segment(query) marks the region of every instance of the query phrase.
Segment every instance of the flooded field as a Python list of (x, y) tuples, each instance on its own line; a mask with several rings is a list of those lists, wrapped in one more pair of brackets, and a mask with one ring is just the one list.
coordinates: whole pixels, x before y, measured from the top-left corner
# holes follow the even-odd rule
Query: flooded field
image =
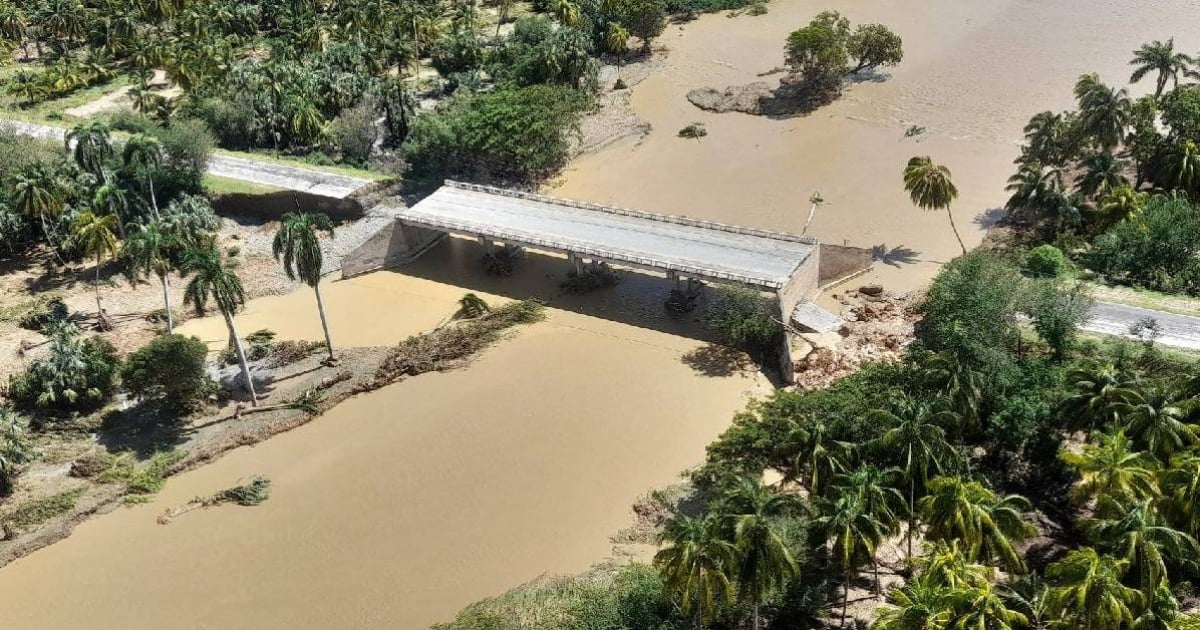
[[(1194, 0), (1024, 0), (895, 2), (891, 0), (774, 0), (763, 17), (708, 15), (686, 25), (669, 27), (658, 42), (667, 58), (666, 69), (633, 87), (632, 103), (639, 116), (653, 127), (648, 137), (626, 139), (575, 161), (551, 192), (556, 195), (772, 229), (800, 231), (807, 215), (809, 195), (818, 190), (826, 200), (809, 232), (826, 242), (878, 248), (891, 254), (874, 274), (892, 290), (921, 287), (942, 263), (960, 252), (944, 212), (922, 212), (911, 205), (902, 187), (901, 172), (909, 157), (926, 154), (951, 168), (961, 195), (953, 210), (968, 247), (978, 243), (1006, 200), (1005, 181), (1013, 172), (1023, 126), (1034, 112), (1071, 107), (1073, 83), (1082, 72), (1098, 72), (1106, 83), (1122, 85), (1129, 79), (1131, 51), (1147, 41), (1175, 37), (1177, 48), (1190, 53), (1200, 49), (1200, 4)], [(782, 64), (785, 36), (824, 9), (837, 9), (855, 23), (880, 21), (904, 38), (905, 58), (900, 66), (883, 70), (879, 81), (849, 85), (842, 99), (807, 116), (779, 120), (738, 113), (709, 114), (686, 100), (689, 90), (765, 81), (776, 86), (779, 75), (757, 76)], [(679, 138), (676, 132), (693, 122), (704, 122), (709, 135), (699, 140)], [(1130, 89), (1136, 95), (1153, 89), (1152, 80)], [(910, 126), (925, 127), (925, 134), (904, 138)]]
[[(153, 503), (117, 510), (84, 523), (68, 538), (0, 570), (0, 602), (4, 628), (325, 627), (420, 628), (451, 617), (462, 606), (542, 574), (580, 571), (611, 554), (610, 535), (631, 523), (630, 503), (644, 492), (669, 483), (703, 457), (704, 449), (752, 394), (768, 391), (758, 374), (704, 377), (680, 360), (701, 342), (647, 328), (553, 308), (546, 322), (526, 327), (463, 370), (421, 376), (345, 402), (314, 422), (170, 480)], [(428, 328), (453, 311), (463, 289), (419, 277), (383, 272), (332, 284), (327, 294), (337, 337), (348, 343), (386, 343)], [(246, 316), (294, 337), (320, 338), (310, 291), (255, 302)], [(258, 508), (224, 507), (193, 512), (162, 526), (155, 519), (164, 510), (245, 481), (257, 474), (272, 478), (272, 497)], [(554, 287), (545, 275), (566, 266), (564, 261), (533, 258), (516, 283)], [(220, 321), (190, 321), (183, 331), (223, 339)], [(432, 255), (428, 271), (474, 243), (451, 242)], [(635, 278), (621, 292), (637, 288)]]

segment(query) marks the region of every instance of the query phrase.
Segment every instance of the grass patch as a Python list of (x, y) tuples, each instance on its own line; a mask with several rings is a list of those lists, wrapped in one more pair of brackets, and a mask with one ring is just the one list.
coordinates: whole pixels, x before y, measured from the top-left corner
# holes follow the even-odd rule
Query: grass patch
[(205, 174), (202, 179), (204, 188), (211, 196), (218, 196), (235, 194), (248, 195), (263, 195), (278, 192), (284, 189), (251, 183), (209, 174)]
[(1112, 284), (1098, 281), (1079, 281), (1092, 288), (1097, 300), (1106, 302), (1119, 304), (1189, 316), (1196, 316), (1200, 311), (1200, 299), (1181, 294), (1169, 294), (1138, 287)]
[(545, 318), (544, 306), (536, 300), (525, 300), (496, 308), (478, 318), (451, 325), (426, 334), (409, 337), (392, 349), (378, 369), (370, 388), (376, 388), (406, 377), (436, 371), (443, 371), (457, 367), (464, 361), (493, 343), (499, 340), (503, 331), (517, 325), (535, 323)]
[(58, 293), (45, 293), (28, 300), (5, 306), (0, 307), (0, 322), (8, 323), (31, 330), (40, 330), (42, 326), (54, 319), (64, 319), (67, 315), (67, 309)]
[[(29, 107), (24, 107), (24, 99), (0, 91), (0, 106), (3, 117), (31, 122), (61, 126), (72, 126), (70, 121), (77, 120), (64, 113), (69, 109), (83, 105), (135, 83), (135, 79), (128, 75), (119, 75), (109, 81), (81, 89), (61, 97), (38, 102)], [(26, 65), (25, 68), (31, 68), (42, 71), (43, 67)], [(18, 69), (14, 66), (13, 75)]]
[(76, 502), (86, 491), (86, 486), (66, 491), (21, 505), (5, 516), (0, 516), (0, 522), (17, 530), (25, 530), (39, 525), (51, 519), (66, 513), (74, 507)]
[(125, 453), (114, 458), (109, 468), (95, 477), (102, 483), (123, 484), (129, 496), (126, 501), (132, 503), (144, 502), (152, 495), (161, 490), (169, 470), (185, 456), (183, 452), (171, 450), (154, 453), (145, 463), (139, 463), (133, 454)]

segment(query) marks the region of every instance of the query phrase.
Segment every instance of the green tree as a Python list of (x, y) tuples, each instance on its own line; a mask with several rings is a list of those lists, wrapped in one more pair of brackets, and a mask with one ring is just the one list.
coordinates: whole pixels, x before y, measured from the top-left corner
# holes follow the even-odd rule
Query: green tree
[(793, 71), (799, 73), (814, 92), (837, 93), (840, 89), (842, 78), (847, 72), (849, 64), (849, 54), (846, 49), (845, 42), (849, 26), (841, 19), (823, 19), (818, 15), (810, 24), (791, 33), (787, 38), (785, 61)]
[(705, 621), (713, 617), (722, 604), (733, 599), (733, 587), (728, 573), (735, 564), (736, 551), (733, 545), (720, 537), (721, 521), (715, 513), (707, 513), (699, 517), (676, 514), (665, 523), (659, 540), (668, 544), (659, 550), (654, 559), (668, 588), (678, 595), (683, 614), (692, 619), (696, 629), (702, 628)]
[(1095, 228), (1096, 232), (1102, 232), (1123, 221), (1134, 219), (1144, 212), (1147, 204), (1147, 194), (1136, 190), (1129, 186), (1121, 186), (1110, 191), (1100, 199), (1095, 212)]
[(1071, 627), (1087, 630), (1122, 630), (1132, 628), (1137, 614), (1146, 604), (1144, 595), (1136, 589), (1125, 586), (1121, 581), (1129, 563), (1098, 554), (1093, 548), (1086, 547), (1072, 551), (1061, 561), (1051, 564), (1046, 570), (1046, 575), (1054, 585), (1047, 594), (1047, 603), (1049, 611)]
[(916, 496), (918, 487), (925, 488), (932, 474), (940, 474), (954, 466), (954, 451), (946, 439), (945, 430), (938, 421), (940, 417), (928, 405), (909, 398), (903, 398), (895, 411), (877, 411), (872, 414), (885, 428), (881, 434), (867, 445), (869, 449), (884, 456), (889, 463), (896, 463), (903, 472), (908, 485), (907, 502), (909, 522), (906, 533), (907, 557), (912, 558), (912, 535), (917, 526)]
[(76, 163), (82, 170), (95, 176), (103, 183), (107, 183), (108, 179), (105, 166), (114, 157), (114, 150), (111, 141), (111, 135), (107, 125), (101, 122), (93, 122), (78, 124), (63, 137), (68, 149), (73, 151), (73, 157)]
[(811, 495), (823, 495), (835, 476), (845, 471), (849, 452), (852, 446), (848, 443), (837, 440), (828, 423), (812, 417), (807, 417), (802, 421), (791, 420), (791, 427), (784, 442), (783, 450), (793, 454), (787, 479), (804, 483)]
[[(852, 472), (840, 476), (835, 487), (835, 494), (849, 494), (857, 496), (865, 513), (884, 528), (887, 537), (892, 537), (898, 534), (900, 521), (908, 515), (905, 499), (896, 487), (902, 474), (899, 468), (882, 469), (871, 464), (862, 464)], [(881, 581), (879, 575), (877, 558), (873, 553), (871, 560), (874, 575), (876, 596), (882, 597)]]
[(610, 0), (613, 4), (613, 14), (615, 21), (621, 24), (632, 35), (641, 40), (644, 51), (649, 51), (653, 40), (659, 36), (666, 28), (666, 2), (662, 0)]
[(190, 250), (183, 255), (180, 266), (181, 273), (193, 275), (184, 292), (184, 302), (193, 306), (198, 315), (202, 315), (209, 301), (213, 302), (224, 318), (241, 370), (243, 379), (250, 396), (252, 406), (258, 405), (256, 392), (240, 337), (237, 332), (234, 315), (245, 302), (244, 288), (232, 265), (222, 257), (221, 252), (214, 247), (200, 250)]
[(841, 626), (846, 624), (849, 590), (854, 571), (863, 560), (875, 557), (877, 547), (887, 537), (889, 527), (869, 514), (859, 495), (851, 492), (840, 492), (832, 499), (818, 499), (817, 504), (821, 515), (816, 521), (831, 542), (834, 556), (844, 574)]
[(0, 497), (8, 496), (12, 492), (14, 480), (23, 465), (31, 461), (33, 454), (32, 446), (24, 434), (25, 430), (24, 424), (18, 416), (10, 410), (0, 407)]
[(1126, 425), (1124, 429), (1133, 440), (1136, 448), (1144, 449), (1165, 465), (1170, 462), (1171, 457), (1196, 443), (1198, 428), (1188, 422), (1188, 402), (1180, 400), (1173, 388), (1158, 385), (1144, 388), (1139, 392), (1139, 396), (1121, 406)]
[(216, 388), (206, 372), (207, 346), (197, 338), (168, 334), (156, 338), (130, 355), (122, 368), (121, 374), (124, 387), (137, 399), (148, 403), (158, 410), (172, 414), (186, 413), (200, 407), (206, 398)]
[(1160, 508), (1172, 524), (1194, 537), (1200, 536), (1200, 452), (1192, 451), (1175, 457), (1170, 468), (1162, 474), (1160, 485), (1163, 497)]
[(1066, 116), (1048, 111), (1044, 111), (1033, 116), (1023, 130), (1025, 141), (1022, 163), (1035, 163), (1054, 168), (1063, 167), (1074, 152), (1073, 133), (1071, 126), (1071, 119)]
[(1168, 566), (1172, 565), (1185, 571), (1195, 570), (1200, 553), (1200, 546), (1191, 535), (1173, 528), (1163, 521), (1147, 499), (1131, 505), (1109, 518), (1092, 518), (1082, 520), (1081, 525), (1088, 538), (1103, 552), (1112, 554), (1127, 565), (1133, 574), (1133, 578), (1148, 599), (1153, 598), (1155, 591), (1162, 585), (1170, 585), (1168, 578)]
[(1080, 77), (1075, 87), (1075, 94), (1079, 108), (1079, 123), (1081, 132), (1092, 140), (1095, 145), (1106, 151), (1111, 151), (1121, 143), (1130, 120), (1132, 104), (1125, 89), (1110, 88), (1101, 82), (1097, 74), (1087, 74)]
[(999, 496), (979, 482), (965, 480), (959, 477), (938, 477), (929, 481), (927, 495), (921, 498), (917, 506), (927, 527), (926, 537), (931, 540), (949, 541), (960, 540), (965, 546), (964, 551), (969, 559), (989, 561), (995, 559), (1012, 571), (1025, 571), (1024, 562), (1014, 545), (1033, 534), (1033, 528), (1022, 520), (1022, 513), (1033, 508), (1026, 498), (1016, 495)]
[(35, 162), (24, 167), (14, 181), (11, 198), (17, 210), (25, 216), (39, 219), (43, 235), (54, 244), (55, 236), (46, 219), (56, 220), (63, 214), (65, 207), (64, 185), (53, 170), (44, 162)]
[(1128, 165), (1127, 161), (1118, 158), (1107, 152), (1096, 152), (1084, 157), (1081, 164), (1084, 170), (1077, 178), (1075, 182), (1079, 193), (1089, 198), (1103, 197), (1118, 188), (1129, 185), (1129, 180), (1125, 175)]
[(69, 322), (53, 322), (43, 329), (50, 340), (49, 350), (45, 357), (32, 362), (24, 372), (10, 377), (7, 396), (19, 409), (51, 409), (77, 411), (93, 409), (107, 402), (115, 389), (119, 360), (112, 345), (103, 339), (95, 336), (84, 338), (77, 326)]
[(797, 563), (778, 531), (778, 523), (782, 518), (795, 514), (799, 507), (793, 497), (777, 492), (766, 486), (757, 478), (743, 477), (736, 480), (732, 488), (725, 496), (720, 509), (732, 525), (738, 593), (741, 600), (751, 605), (753, 612), (753, 627), (757, 630), (760, 626), (759, 608), (774, 589), (781, 588), (800, 571)]
[(322, 213), (300, 213), (288, 212), (282, 219), (273, 241), (272, 250), (275, 259), (282, 262), (287, 277), (291, 280), (299, 279), (313, 289), (326, 343), (329, 363), (335, 360), (332, 343), (320, 286), (323, 264), (323, 258), (318, 235), (323, 232), (332, 238), (334, 232), (333, 225), (328, 216)]
[(100, 275), (103, 259), (107, 256), (116, 257), (119, 252), (119, 244), (113, 229), (118, 221), (114, 215), (99, 216), (89, 210), (79, 214), (72, 223), (72, 238), (80, 252), (95, 259), (94, 285), (98, 319), (102, 327), (108, 327), (107, 318), (101, 304), (100, 283)]
[(146, 183), (155, 218), (161, 218), (159, 211), (155, 186), (155, 179), (162, 164), (162, 146), (156, 139), (143, 135), (136, 135), (127, 141), (123, 150), (123, 159), (125, 167)]
[(152, 221), (147, 224), (138, 226), (124, 243), (122, 252), (129, 265), (130, 274), (135, 278), (144, 278), (152, 274), (159, 279), (161, 287), (168, 334), (174, 334), (174, 322), (170, 299), (169, 275), (173, 268), (173, 254), (178, 248), (178, 244), (169, 232), (165, 229), (162, 221)]
[(1168, 81), (1173, 81), (1177, 88), (1180, 74), (1188, 72), (1193, 59), (1184, 53), (1175, 52), (1173, 37), (1165, 42), (1156, 40), (1150, 43), (1142, 45), (1138, 50), (1134, 51), (1134, 58), (1130, 63), (1135, 69), (1130, 79), (1131, 84), (1139, 82), (1150, 73), (1157, 73), (1154, 99), (1161, 97)]
[(858, 62), (850, 72), (856, 73), (883, 65), (897, 65), (903, 60), (903, 50), (901, 37), (882, 24), (864, 24), (857, 27), (854, 33), (849, 36), (846, 41), (847, 53)]
[(955, 235), (964, 254), (967, 252), (950, 211), (951, 204), (958, 196), (958, 190), (952, 181), (950, 171), (946, 166), (935, 164), (929, 156), (911, 158), (904, 171), (904, 185), (913, 203), (924, 210), (945, 210)]
[(1063, 452), (1060, 458), (1079, 472), (1080, 479), (1072, 490), (1072, 496), (1080, 504), (1095, 499), (1100, 499), (1098, 514), (1103, 515), (1110, 513), (1115, 506), (1126, 506), (1142, 500), (1155, 497), (1158, 493), (1155, 478), (1156, 462), (1148, 453), (1134, 450), (1132, 440), (1121, 429), (1113, 433), (1095, 434), (1096, 444), (1086, 444), (1079, 453)]
[(1094, 303), (1086, 286), (1081, 284), (1076, 284), (1068, 288), (1055, 279), (1040, 279), (1030, 283), (1025, 310), (1032, 320), (1034, 329), (1040, 338), (1053, 349), (1055, 360), (1064, 360), (1075, 341), (1080, 327), (1090, 319), (1090, 311)]
[(1112, 364), (1094, 364), (1087, 367), (1074, 370), (1068, 373), (1066, 379), (1073, 392), (1062, 402), (1062, 412), (1069, 428), (1089, 430), (1099, 428), (1118, 420), (1124, 406), (1139, 397), (1138, 393)]
[(620, 81), (620, 72), (622, 59), (627, 50), (627, 45), (629, 36), (629, 32), (623, 26), (618, 23), (611, 23), (606, 34), (606, 44), (609, 51), (615, 55), (617, 59), (618, 81)]

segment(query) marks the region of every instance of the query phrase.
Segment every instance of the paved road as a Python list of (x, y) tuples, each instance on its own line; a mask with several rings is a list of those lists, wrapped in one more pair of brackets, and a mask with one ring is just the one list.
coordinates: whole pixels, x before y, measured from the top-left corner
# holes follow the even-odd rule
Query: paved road
[[(372, 183), (370, 180), (299, 167), (264, 162), (214, 153), (210, 158), (208, 172), (212, 175), (257, 185), (309, 193), (315, 195), (341, 199)], [(26, 135), (59, 141), (63, 140), (66, 130), (58, 127), (15, 121), (0, 120), (0, 126), (10, 127)]]
[(1163, 345), (1193, 350), (1200, 350), (1200, 313), (1195, 316), (1187, 316), (1113, 303), (1097, 302), (1091, 310), (1091, 321), (1082, 327), (1087, 331), (1125, 336), (1129, 336), (1129, 327), (1146, 317), (1153, 317), (1160, 325), (1160, 335), (1156, 342)]

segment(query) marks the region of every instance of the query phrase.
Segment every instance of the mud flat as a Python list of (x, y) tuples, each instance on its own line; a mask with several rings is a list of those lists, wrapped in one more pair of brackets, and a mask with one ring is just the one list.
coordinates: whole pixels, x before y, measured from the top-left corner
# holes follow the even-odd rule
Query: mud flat
[[(771, 229), (800, 231), (808, 212), (808, 196), (818, 190), (827, 201), (808, 232), (826, 242), (876, 248), (889, 254), (872, 279), (898, 292), (921, 286), (959, 250), (944, 214), (914, 209), (901, 187), (901, 172), (909, 157), (928, 154), (951, 168), (961, 194), (953, 212), (968, 246), (977, 245), (1008, 197), (1004, 191), (1027, 119), (1037, 111), (1070, 108), (1073, 83), (1084, 72), (1098, 72), (1107, 83), (1125, 85), (1132, 51), (1146, 41), (1173, 37), (1183, 51), (1200, 50), (1200, 14), (1196, 3), (1167, 0), (997, 0), (993, 2), (854, 0), (833, 3), (810, 0), (773, 0), (767, 15), (730, 18), (717, 13), (667, 30), (660, 40), (663, 68), (630, 89), (633, 110), (654, 129), (647, 137), (625, 139), (574, 160), (551, 194)], [(775, 86), (779, 75), (757, 76), (782, 64), (785, 36), (821, 11), (832, 7), (856, 22), (882, 22), (904, 37), (906, 59), (879, 80), (849, 85), (842, 99), (805, 116), (777, 119), (738, 113), (711, 113), (687, 101), (688, 91), (766, 81)], [(679, 139), (676, 132), (693, 122), (703, 122), (709, 134), (701, 140)], [(925, 127), (924, 135), (904, 137), (910, 126)], [(1136, 95), (1153, 88), (1151, 81), (1130, 89)]]

